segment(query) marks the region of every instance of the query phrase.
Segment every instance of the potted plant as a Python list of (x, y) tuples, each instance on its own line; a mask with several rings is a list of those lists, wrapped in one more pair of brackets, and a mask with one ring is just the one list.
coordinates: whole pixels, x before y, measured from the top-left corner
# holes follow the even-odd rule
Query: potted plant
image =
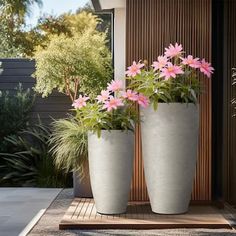
[[(97, 29), (100, 23), (99, 19), (95, 16), (86, 13), (83, 13), (67, 18), (67, 20), (74, 17), (74, 21), (69, 25), (70, 36), (66, 34), (52, 35), (48, 38), (47, 46), (38, 46), (35, 54), (36, 70), (34, 74), (36, 80), (35, 91), (43, 95), (41, 97), (46, 97), (56, 91), (67, 95), (72, 102), (77, 99), (79, 94), (83, 93), (87, 94), (91, 97), (96, 96), (102, 89), (106, 88), (107, 83), (112, 79), (111, 53), (107, 46), (107, 37), (106, 33), (99, 32)], [(63, 138), (64, 134), (68, 135), (69, 130), (65, 128), (69, 121), (65, 123), (59, 121), (56, 125), (64, 126), (58, 131), (60, 135), (57, 140), (55, 133), (55, 142), (59, 144), (55, 155), (56, 161), (64, 160), (66, 165), (76, 158), (78, 164), (81, 159), (80, 154), (76, 154), (74, 150), (68, 150), (69, 155), (66, 155), (66, 149), (62, 150), (62, 147), (67, 143), (73, 143), (73, 139), (70, 137)], [(87, 168), (84, 168), (84, 174), (80, 173), (81, 167), (79, 163), (79, 166), (73, 166), (74, 174), (74, 190), (75, 196), (84, 197), (90, 197), (91, 194), (88, 176)], [(77, 142), (75, 150), (78, 150), (80, 143), (77, 137)], [(72, 138), (76, 132), (78, 136), (78, 131), (72, 130)], [(80, 24), (73, 25), (73, 22)], [(89, 23), (85, 20), (86, 18)]]
[(185, 56), (181, 45), (177, 43), (165, 49), (165, 54), (154, 61), (151, 67), (144, 64), (133, 62), (126, 73), (130, 82), (130, 87), (135, 91), (143, 94), (153, 106), (149, 106), (145, 109), (141, 109), (142, 117), (141, 127), (142, 147), (145, 175), (152, 211), (156, 213), (165, 214), (179, 214), (187, 211), (191, 196), (192, 186), (195, 170), (198, 144), (199, 122), (199, 115), (198, 96), (203, 90), (201, 83), (198, 77), (198, 71), (202, 72), (209, 78), (214, 70), (208, 62), (203, 59), (195, 58), (191, 55)]
[(87, 133), (82, 129), (81, 125), (78, 120), (71, 116), (66, 119), (61, 119), (55, 120), (52, 124), (52, 133), (49, 141), (50, 147), (50, 151), (53, 155), (55, 164), (58, 169), (62, 169), (66, 173), (73, 172), (73, 188), (75, 197), (86, 197), (84, 198), (92, 197), (92, 194), (90, 182), (88, 164)]
[(107, 90), (103, 90), (100, 95), (97, 96), (96, 101), (92, 101), (88, 102), (89, 98), (81, 95), (72, 105), (76, 108), (77, 118), (83, 124), (84, 129), (88, 130), (88, 145), (89, 167), (92, 190), (97, 212), (104, 214), (117, 214), (124, 213), (126, 210), (129, 193), (130, 189), (133, 165), (134, 149), (133, 145), (134, 139), (133, 131), (135, 123), (137, 122), (137, 115), (135, 110), (134, 103), (139, 102), (139, 96), (137, 93), (130, 90), (122, 91), (122, 81), (118, 80), (116, 81), (112, 81), (108, 86)]

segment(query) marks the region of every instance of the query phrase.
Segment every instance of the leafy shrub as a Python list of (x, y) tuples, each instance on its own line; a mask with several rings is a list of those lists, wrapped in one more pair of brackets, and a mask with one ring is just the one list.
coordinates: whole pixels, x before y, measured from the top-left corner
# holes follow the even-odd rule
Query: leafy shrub
[(58, 168), (63, 169), (67, 173), (75, 170), (79, 173), (83, 174), (84, 163), (87, 159), (88, 154), (87, 145), (87, 133), (82, 130), (81, 126), (76, 118), (71, 117), (67, 119), (63, 119), (55, 120), (52, 124), (52, 134), (50, 140), (51, 149), (50, 150), (55, 160), (55, 164)]
[(54, 164), (53, 159), (49, 152), (49, 148), (48, 141), (51, 133), (48, 127), (39, 122), (38, 124), (31, 126), (15, 135), (9, 136), (4, 140), (11, 145), (11, 153), (0, 153), (1, 157), (5, 160), (4, 164), (0, 167), (1, 179), (1, 184), (7, 186), (5, 185), (16, 186), (26, 186), (49, 187), (63, 187), (67, 185), (69, 180), (68, 175), (64, 175), (61, 171), (56, 168)]
[(0, 149), (2, 152), (4, 148), (3, 145), (3, 141), (5, 136), (11, 135), (16, 133), (27, 126), (29, 119), (30, 112), (34, 103), (34, 96), (29, 89), (25, 91), (20, 83), (19, 85), (14, 92), (14, 94), (10, 94), (8, 91), (2, 92), (0, 90), (0, 122), (1, 126), (0, 133)]

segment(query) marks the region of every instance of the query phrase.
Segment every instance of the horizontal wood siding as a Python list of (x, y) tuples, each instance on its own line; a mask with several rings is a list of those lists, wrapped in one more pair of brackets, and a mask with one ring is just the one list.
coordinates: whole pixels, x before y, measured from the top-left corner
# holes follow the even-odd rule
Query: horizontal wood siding
[[(35, 84), (35, 79), (31, 76), (35, 70), (35, 62), (30, 60), (24, 59), (0, 59), (0, 62), (2, 62), (3, 73), (0, 76), (0, 91), (9, 91), (10, 93), (14, 93), (14, 89), (21, 83), (24, 89), (30, 88), (31, 90)], [(64, 95), (55, 92), (47, 98), (43, 98), (38, 94), (36, 98), (35, 104), (31, 113), (31, 116), (33, 123), (39, 116), (44, 123), (50, 123), (52, 119), (50, 118), (62, 118), (66, 116), (66, 114), (71, 107), (71, 103), (69, 99)]]
[[(183, 44), (186, 53), (201, 57), (211, 61), (211, 0), (127, 0), (127, 13), (126, 30), (127, 34), (126, 49), (126, 64), (129, 65), (135, 60), (146, 59), (150, 64), (158, 55), (162, 54), (165, 47), (172, 43), (178, 42)], [(205, 92), (200, 98), (200, 137), (197, 168), (192, 197), (193, 200), (211, 200), (211, 80), (202, 77), (205, 88)], [(135, 157), (134, 172), (131, 192), (130, 196), (131, 200), (147, 200), (148, 198), (144, 177), (142, 160), (141, 155), (142, 151), (141, 148), (140, 127), (138, 126), (136, 130), (135, 145)]]

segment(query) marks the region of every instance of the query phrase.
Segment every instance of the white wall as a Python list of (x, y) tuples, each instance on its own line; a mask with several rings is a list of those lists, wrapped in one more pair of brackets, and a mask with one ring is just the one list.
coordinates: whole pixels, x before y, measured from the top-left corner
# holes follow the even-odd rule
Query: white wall
[(126, 0), (101, 0), (99, 1), (102, 9), (106, 9), (121, 8), (125, 8)]
[(126, 47), (125, 43), (126, 39), (126, 13), (125, 8), (115, 8), (114, 11), (114, 78), (117, 79), (124, 79), (125, 75), (126, 65), (125, 66), (126, 58)]

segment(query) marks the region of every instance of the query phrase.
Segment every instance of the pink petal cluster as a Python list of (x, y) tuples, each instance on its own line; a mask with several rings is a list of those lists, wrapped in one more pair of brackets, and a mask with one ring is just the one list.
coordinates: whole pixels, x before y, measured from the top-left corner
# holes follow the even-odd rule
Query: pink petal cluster
[(132, 65), (128, 67), (128, 70), (124, 73), (130, 77), (135, 77), (136, 75), (141, 73), (141, 67), (142, 69), (145, 65), (146, 64), (136, 63), (134, 60)]
[(165, 48), (165, 56), (172, 58), (177, 56), (181, 55), (183, 49), (181, 44), (175, 43), (175, 46), (171, 44), (170, 44), (168, 48)]
[(138, 101), (137, 99), (138, 104), (144, 108), (146, 108), (149, 104), (150, 103), (149, 99), (145, 96), (141, 94), (138, 95)]
[(131, 91), (133, 90), (128, 89), (127, 91), (122, 93), (122, 97), (127, 99), (131, 101), (137, 101), (138, 100), (138, 96), (136, 92)]
[(122, 80), (112, 80), (114, 81), (110, 81), (112, 82), (108, 84), (107, 90), (114, 92), (119, 91), (123, 88), (123, 84)]
[(168, 62), (168, 58), (165, 56), (158, 56), (158, 57), (157, 61), (154, 61), (152, 65), (154, 67), (154, 71), (159, 70), (157, 69), (161, 69), (166, 66), (167, 62)]
[(212, 73), (213, 73), (214, 69), (211, 65), (211, 63), (206, 62), (204, 58), (201, 62), (200, 67), (200, 71), (205, 74), (208, 78), (210, 78)]
[(84, 97), (81, 95), (80, 94), (79, 98), (74, 101), (72, 105), (75, 109), (79, 108), (80, 109), (85, 106), (86, 106), (86, 101), (90, 98), (85, 96)]
[(181, 68), (180, 66), (174, 65), (170, 62), (168, 62), (167, 65), (167, 67), (161, 69), (161, 72), (160, 77), (165, 77), (165, 80), (167, 80), (172, 77), (172, 78), (176, 78), (176, 75), (180, 74), (184, 74), (184, 72)]
[(121, 106), (125, 106), (124, 105), (121, 99), (119, 98), (115, 98), (112, 96), (110, 96), (110, 99), (104, 102), (104, 104), (103, 109), (107, 109), (107, 111), (113, 111), (111, 110), (116, 109)]
[(98, 103), (99, 102), (104, 102), (109, 98), (110, 94), (111, 93), (107, 90), (102, 90), (100, 95), (97, 96)]
[(187, 65), (193, 68), (198, 68), (202, 65), (201, 64), (199, 60), (199, 58), (193, 58), (193, 56), (191, 55), (189, 55), (185, 58), (181, 58), (183, 64), (186, 65)]

